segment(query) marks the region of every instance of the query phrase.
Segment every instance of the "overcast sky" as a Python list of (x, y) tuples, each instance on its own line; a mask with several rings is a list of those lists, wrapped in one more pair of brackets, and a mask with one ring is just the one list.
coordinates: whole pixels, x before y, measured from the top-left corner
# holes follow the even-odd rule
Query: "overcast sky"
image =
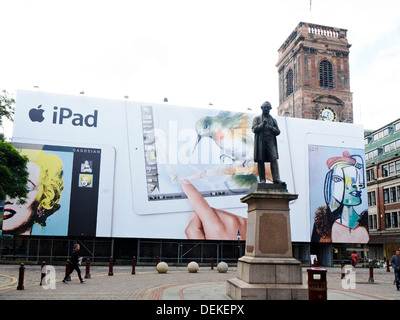
[(278, 104), (278, 74), (275, 66), (278, 60), (278, 49), (300, 21), (347, 29), (350, 47), (350, 88), (352, 92), (355, 123), (362, 123), (366, 129), (376, 129), (400, 117), (400, 53), (400, 0), (311, 0), (292, 0), (119, 0), (0, 0), (1, 19), (0, 88), (13, 93), (18, 89), (32, 90), (38, 85), (40, 91), (67, 94), (78, 94), (83, 90), (87, 96), (117, 99), (129, 96), (129, 100), (161, 103), (166, 96), (170, 104), (199, 107), (208, 107), (211, 102), (214, 108), (229, 109), (236, 111), (257, 110), (266, 99), (272, 103), (275, 115)]

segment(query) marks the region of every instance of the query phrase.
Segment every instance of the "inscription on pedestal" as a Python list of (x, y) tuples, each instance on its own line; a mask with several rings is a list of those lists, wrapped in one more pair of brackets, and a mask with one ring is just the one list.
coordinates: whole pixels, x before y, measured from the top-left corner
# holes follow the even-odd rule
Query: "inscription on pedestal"
[(275, 254), (286, 254), (289, 249), (288, 245), (290, 244), (287, 233), (287, 220), (285, 216), (281, 214), (265, 213), (260, 216), (259, 231), (259, 249), (261, 253), (266, 254), (270, 253)]

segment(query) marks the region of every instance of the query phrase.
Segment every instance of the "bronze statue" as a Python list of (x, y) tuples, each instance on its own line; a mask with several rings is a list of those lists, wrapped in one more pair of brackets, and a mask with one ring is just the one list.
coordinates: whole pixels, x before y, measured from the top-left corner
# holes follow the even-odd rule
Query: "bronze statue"
[(260, 183), (266, 183), (265, 166), (265, 162), (269, 162), (270, 164), (273, 181), (273, 183), (279, 184), (283, 184), (280, 178), (278, 163), (278, 155), (277, 140), (276, 138), (280, 133), (277, 122), (269, 113), (272, 108), (270, 103), (267, 101), (261, 105), (262, 114), (254, 118), (252, 126), (252, 130), (255, 134), (254, 151), (254, 160), (258, 165), (258, 171)]

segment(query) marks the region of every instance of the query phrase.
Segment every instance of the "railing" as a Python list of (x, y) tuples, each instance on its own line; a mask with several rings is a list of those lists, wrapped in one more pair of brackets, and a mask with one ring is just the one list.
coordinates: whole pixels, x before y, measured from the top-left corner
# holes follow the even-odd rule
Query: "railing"
[(326, 36), (330, 37), (334, 37), (338, 38), (340, 33), (333, 28), (326, 27), (313, 25), (309, 25), (308, 28), (308, 32), (311, 34)]

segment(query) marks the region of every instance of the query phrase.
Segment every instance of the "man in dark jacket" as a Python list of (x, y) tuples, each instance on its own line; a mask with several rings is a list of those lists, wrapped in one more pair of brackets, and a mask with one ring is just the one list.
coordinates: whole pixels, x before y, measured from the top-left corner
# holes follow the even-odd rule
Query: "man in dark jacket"
[(262, 111), (261, 115), (254, 118), (252, 126), (252, 130), (255, 134), (254, 149), (254, 160), (258, 165), (258, 170), (260, 183), (266, 183), (265, 168), (265, 162), (270, 162), (272, 176), (273, 178), (273, 183), (277, 183), (279, 184), (283, 183), (280, 179), (278, 163), (278, 155), (277, 140), (276, 138), (280, 133), (277, 122), (270, 114), (271, 104), (266, 100), (261, 107)]
[(397, 290), (400, 291), (400, 247), (398, 250), (397, 248), (395, 255), (392, 256), (391, 260), (391, 264), (394, 270), (395, 275), (395, 279)]
[(80, 246), (79, 244), (75, 244), (73, 252), (70, 258), (70, 263), (69, 270), (66, 274), (65, 278), (63, 279), (63, 283), (67, 283), (67, 279), (71, 274), (74, 270), (76, 270), (78, 274), (79, 279), (81, 283), (85, 283), (85, 280), (82, 278), (81, 273), (79, 266), (79, 263), (82, 259), (82, 257), (79, 257), (78, 252), (80, 250)]

